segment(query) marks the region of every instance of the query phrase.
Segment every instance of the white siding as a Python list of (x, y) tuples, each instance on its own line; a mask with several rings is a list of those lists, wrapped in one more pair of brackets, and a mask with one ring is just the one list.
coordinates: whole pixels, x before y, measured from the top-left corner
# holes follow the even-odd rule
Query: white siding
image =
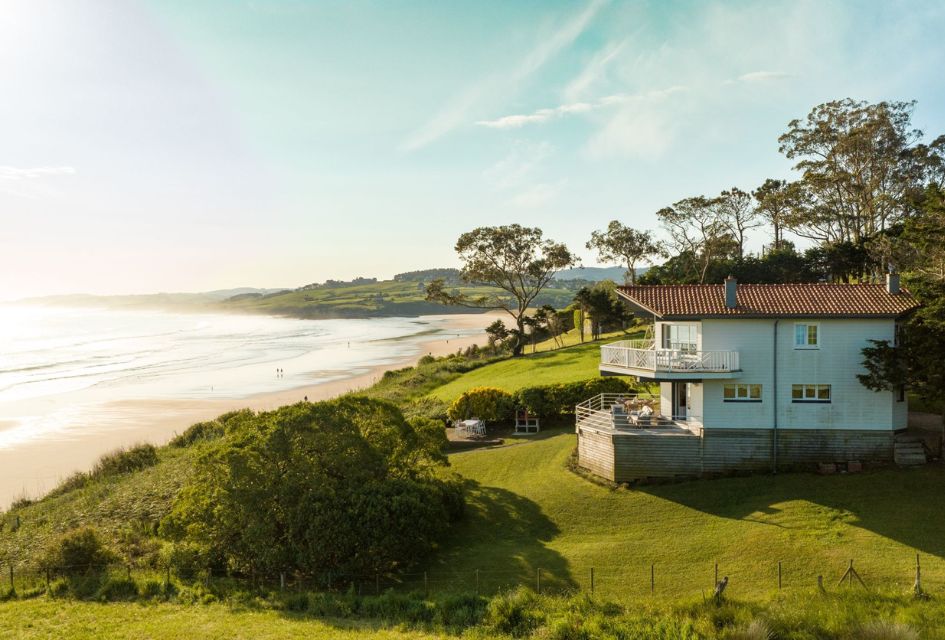
[[(894, 322), (890, 320), (833, 319), (810, 321), (820, 323), (820, 349), (794, 349), (794, 323), (803, 320), (781, 319), (778, 328), (778, 427), (785, 429), (904, 429), (906, 419), (904, 403), (896, 403), (894, 392), (872, 392), (859, 383), (855, 375), (863, 372), (861, 350), (872, 340), (893, 340)], [(733, 320), (703, 320), (701, 336), (703, 350), (736, 350), (740, 352), (741, 376), (733, 382), (763, 385), (763, 401), (759, 403), (724, 403), (722, 397), (725, 380), (710, 380), (702, 382), (704, 426), (712, 428), (773, 428), (773, 356), (774, 320)], [(829, 404), (792, 403), (791, 394), (792, 384), (831, 384), (832, 400)]]

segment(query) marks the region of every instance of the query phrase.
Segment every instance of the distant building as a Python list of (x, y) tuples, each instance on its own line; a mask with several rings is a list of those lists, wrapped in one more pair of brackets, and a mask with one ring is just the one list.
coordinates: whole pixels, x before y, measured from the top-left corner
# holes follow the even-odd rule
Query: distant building
[(886, 284), (820, 284), (740, 285), (731, 277), (722, 285), (636, 286), (618, 288), (618, 294), (640, 315), (654, 318), (652, 338), (604, 345), (601, 349), (601, 375), (625, 375), (659, 384), (659, 395), (631, 398), (603, 394), (578, 405), (577, 422), (579, 465), (618, 483), (648, 477), (667, 477), (808, 466), (819, 462), (892, 461), (896, 433), (907, 428), (908, 410), (905, 390), (874, 392), (861, 385), (855, 376), (864, 371), (862, 350), (873, 340), (896, 341), (898, 321), (919, 305), (911, 294), (899, 287), (898, 275), (890, 275)]

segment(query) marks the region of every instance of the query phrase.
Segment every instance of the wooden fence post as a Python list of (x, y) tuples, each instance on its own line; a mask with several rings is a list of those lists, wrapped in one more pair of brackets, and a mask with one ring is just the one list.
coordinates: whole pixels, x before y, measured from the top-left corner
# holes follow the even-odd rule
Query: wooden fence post
[(655, 592), (655, 564), (651, 564), (651, 594)]
[(778, 560), (778, 589), (780, 590), (782, 587), (782, 562)]
[(591, 567), (590, 570), (590, 590), (592, 595), (594, 594), (595, 590), (595, 571), (593, 567)]
[(284, 591), (285, 587), (285, 574), (284, 572), (280, 572), (280, 591)]
[(921, 585), (921, 578), (920, 557), (918, 553), (916, 554), (915, 575), (914, 593), (916, 597), (921, 597), (923, 593)]
[(475, 592), (477, 596), (480, 595), (480, 573), (479, 569), (475, 569)]
[(536, 569), (536, 590), (539, 595), (541, 594), (541, 568)]

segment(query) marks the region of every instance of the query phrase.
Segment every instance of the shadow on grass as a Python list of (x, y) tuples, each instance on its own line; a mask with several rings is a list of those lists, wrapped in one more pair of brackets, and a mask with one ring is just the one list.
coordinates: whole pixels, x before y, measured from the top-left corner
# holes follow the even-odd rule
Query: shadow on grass
[(565, 558), (545, 545), (559, 533), (558, 527), (542, 511), (538, 504), (522, 496), (504, 489), (482, 485), (468, 479), (465, 484), (467, 500), (465, 518), (450, 530), (450, 538), (425, 568), (431, 591), (474, 592), (489, 594), (521, 584), (537, 587), (540, 579), (542, 592), (562, 592), (577, 587)]
[(808, 528), (809, 522), (800, 526), (777, 520), (784, 504), (793, 501), (805, 501), (830, 510), (825, 520), (862, 528), (922, 552), (945, 558), (945, 537), (939, 533), (945, 528), (945, 512), (938, 499), (945, 490), (945, 467), (931, 465), (920, 469), (886, 469), (852, 475), (821, 476), (807, 473), (742, 477), (692, 481), (683, 483), (640, 487), (640, 491), (718, 517), (757, 522), (785, 528)]

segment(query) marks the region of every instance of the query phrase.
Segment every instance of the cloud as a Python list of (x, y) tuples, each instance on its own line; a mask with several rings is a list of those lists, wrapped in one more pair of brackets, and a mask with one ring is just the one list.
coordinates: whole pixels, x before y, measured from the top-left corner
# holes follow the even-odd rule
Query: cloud
[(591, 102), (580, 102), (563, 104), (553, 108), (543, 108), (528, 114), (517, 114), (505, 116), (491, 120), (481, 120), (474, 123), (480, 126), (497, 129), (508, 129), (517, 128), (530, 124), (540, 124), (566, 115), (584, 113), (611, 107), (616, 107), (648, 101), (661, 100), (671, 95), (687, 90), (681, 86), (674, 86), (666, 89), (651, 91), (639, 94), (617, 94), (606, 96)]
[(537, 183), (520, 192), (508, 200), (508, 204), (515, 207), (524, 208), (535, 208), (546, 205), (556, 197), (561, 188), (561, 184)]
[(495, 98), (504, 98), (526, 78), (541, 68), (560, 51), (568, 46), (584, 32), (608, 0), (592, 0), (585, 7), (548, 37), (544, 38), (508, 73), (490, 76), (478, 84), (465, 90), (451, 100), (449, 104), (423, 125), (408, 135), (401, 146), (403, 150), (411, 151), (424, 147), (469, 121), (469, 113), (483, 102)]
[(554, 151), (554, 147), (549, 143), (545, 142), (535, 143), (519, 140), (513, 146), (508, 155), (500, 160), (483, 172), (484, 178), (492, 184), (494, 188), (502, 190), (520, 187), (531, 178), (535, 171)]
[(786, 80), (796, 77), (795, 74), (785, 72), (773, 71), (762, 71), (764, 70), (746, 73), (733, 80), (728, 80), (725, 84), (744, 83), (759, 83)]
[(47, 176), (66, 175), (71, 175), (77, 173), (73, 167), (66, 166), (52, 167), (20, 168), (9, 166), (0, 166), (0, 180), (7, 180), (14, 181), (35, 179)]
[(604, 76), (607, 68), (627, 46), (629, 39), (624, 39), (623, 41), (612, 43), (597, 53), (578, 75), (569, 83), (564, 92), (565, 97), (571, 102), (575, 102), (587, 92), (590, 87)]
[(24, 198), (41, 198), (55, 195), (54, 191), (44, 184), (44, 178), (75, 174), (76, 170), (69, 166), (52, 166), (28, 168), (21, 168), (10, 166), (0, 166), (0, 192), (11, 195)]

